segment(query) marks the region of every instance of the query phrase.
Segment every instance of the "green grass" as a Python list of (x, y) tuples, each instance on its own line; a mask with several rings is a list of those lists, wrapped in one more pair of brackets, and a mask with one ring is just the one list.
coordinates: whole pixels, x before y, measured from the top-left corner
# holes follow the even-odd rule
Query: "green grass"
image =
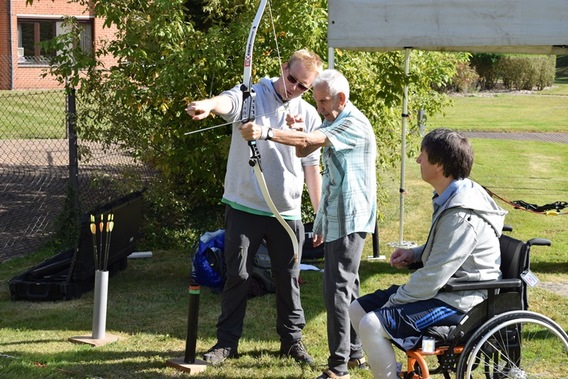
[[(107, 324), (107, 332), (123, 337), (115, 343), (96, 348), (68, 342), (67, 338), (91, 333), (93, 296), (92, 292), (72, 301), (39, 303), (10, 301), (7, 280), (48, 256), (47, 252), (6, 262), (0, 268), (0, 320), (0, 377), (5, 378), (172, 378), (185, 376), (179, 370), (165, 366), (168, 360), (184, 356), (187, 329), (189, 252), (177, 251), (155, 251), (152, 259), (129, 261), (129, 267), (110, 279)], [(526, 143), (473, 139), (477, 160), (473, 174), (476, 180), (506, 199), (520, 198), (537, 203), (555, 200), (566, 200), (568, 186), (564, 174), (568, 169), (568, 159), (560, 159), (557, 152), (567, 146), (553, 143)], [(196, 378), (283, 378), (316, 377), (319, 370), (302, 368), (290, 360), (276, 357), (279, 346), (274, 328), (275, 313), (273, 295), (250, 299), (245, 322), (245, 331), (240, 348), (241, 357), (218, 368), (210, 367)], [(510, 212), (506, 221), (514, 226), (513, 236), (519, 238), (546, 237), (552, 239), (554, 246), (534, 248), (532, 269), (541, 280), (549, 282), (565, 282), (568, 269), (568, 216), (547, 216), (516, 210), (501, 202), (501, 206)], [(304, 331), (306, 345), (323, 369), (327, 357), (324, 307), (321, 296), (322, 277), (320, 272), (303, 272), (302, 297), (308, 323)], [(410, 159), (407, 164), (404, 228), (404, 240), (423, 242), (429, 225), (431, 188), (420, 179), (417, 164)], [(383, 219), (380, 223), (380, 252), (388, 256), (392, 249), (387, 243), (398, 241), (399, 226), (398, 185), (397, 171), (390, 170), (381, 174), (388, 197), (380, 206)], [(200, 312), (197, 351), (202, 353), (215, 342), (215, 324), (220, 309), (219, 296), (204, 288), (200, 297)], [(383, 261), (373, 262), (362, 261), (360, 273), (363, 293), (406, 281), (406, 273), (396, 271)], [(531, 309), (549, 315), (567, 329), (568, 325), (568, 299), (538, 287), (530, 290)], [(538, 161), (541, 169), (528, 175), (522, 170), (533, 160)], [(369, 372), (357, 372), (355, 378), (372, 378)], [(366, 245), (365, 256), (372, 255), (370, 240)], [(531, 189), (518, 193), (518, 188)]]
[[(0, 264), (0, 378), (167, 378), (186, 377), (187, 373), (166, 366), (167, 360), (184, 356), (187, 327), (188, 303), (187, 287), (190, 268), (188, 251), (155, 251), (152, 259), (130, 261), (127, 269), (110, 278), (106, 332), (122, 337), (118, 342), (96, 348), (69, 342), (67, 338), (91, 334), (93, 293), (88, 293), (79, 299), (65, 302), (11, 302), (8, 284), (9, 279), (52, 255), (51, 250), (29, 255)], [(210, 367), (195, 378), (314, 378), (325, 365), (327, 357), (326, 317), (322, 297), (322, 276), (320, 272), (302, 272), (302, 297), (307, 323), (304, 333), (305, 343), (320, 366), (317, 370), (302, 368), (289, 359), (279, 358), (276, 354), (279, 344), (275, 330), (274, 296), (270, 295), (251, 299), (248, 304), (245, 330), (240, 347), (241, 359), (230, 360), (221, 367)], [(477, 160), (471, 177), (503, 198), (541, 204), (557, 200), (568, 201), (568, 144), (472, 139)], [(550, 283), (566, 283), (568, 270), (568, 216), (546, 216), (513, 209), (497, 199), (500, 205), (509, 212), (506, 222), (514, 226), (513, 236), (524, 240), (534, 237), (545, 237), (553, 240), (553, 247), (534, 247), (531, 267), (540, 280)], [(423, 242), (430, 224), (431, 188), (420, 179), (418, 165), (410, 158), (406, 165), (406, 187), (403, 237), (405, 241)], [(392, 250), (388, 243), (399, 241), (399, 169), (379, 172), (385, 196), (380, 203), (381, 220), (379, 224), (380, 252), (388, 257)], [(491, 112), (494, 124), (506, 125), (506, 116), (511, 117), (529, 107), (528, 115), (540, 114), (546, 124), (552, 124), (553, 113), (539, 110), (548, 103), (509, 101), (507, 94), (490, 99), (498, 103), (506, 99), (512, 105), (517, 104), (517, 110), (496, 106), (489, 112), (472, 97), (461, 98), (456, 104), (455, 114), (464, 116), (475, 111), (480, 116)], [(215, 325), (220, 309), (220, 296), (203, 287), (200, 300), (197, 352), (202, 353), (215, 342)], [(369, 262), (365, 260), (361, 264), (362, 293), (404, 282), (408, 274), (391, 268), (385, 261)], [(564, 329), (568, 329), (568, 299), (540, 287), (529, 289), (531, 310), (543, 313), (557, 321)], [(540, 130), (533, 122), (542, 121), (527, 117), (527, 124), (514, 130)], [(353, 378), (372, 378), (371, 372), (353, 372)], [(368, 241), (363, 256), (372, 255), (372, 244)], [(558, 131), (568, 132), (565, 119)], [(477, 122), (480, 131), (492, 126)], [(463, 121), (460, 129), (468, 129), (469, 122)], [(430, 119), (430, 128), (438, 125)]]
[[(472, 139), (476, 158), (471, 177), (503, 199), (510, 201), (520, 200), (541, 205), (557, 201), (568, 201), (568, 177), (561, 173), (568, 172), (568, 144), (527, 141), (522, 142), (506, 140)], [(535, 237), (550, 238), (553, 242), (552, 247), (536, 247), (533, 259), (535, 266), (541, 268), (548, 280), (567, 281), (568, 262), (568, 214), (557, 216), (538, 214), (517, 209), (496, 198), (496, 203), (509, 212), (505, 221), (514, 227), (513, 237), (525, 240)], [(408, 160), (406, 167), (406, 186), (404, 222), (405, 239), (420, 242), (428, 231), (429, 225), (425, 220), (430, 209), (431, 188), (420, 179), (419, 166), (412, 160)], [(382, 205), (385, 219), (381, 228), (381, 237), (383, 241), (398, 241), (398, 221), (399, 209), (393, 205), (397, 198), (396, 190), (399, 179), (390, 173), (384, 173), (383, 177), (391, 195)], [(568, 212), (568, 207), (563, 211)]]
[(428, 119), (430, 125), (447, 127), (452, 129), (468, 131), (549, 132), (566, 132), (568, 128), (568, 84), (560, 84), (542, 92), (530, 94), (492, 94), (482, 93), (452, 97), (454, 105), (446, 109), (445, 114), (432, 117)]
[(0, 139), (60, 139), (66, 137), (65, 112), (66, 103), (64, 91), (60, 90), (48, 90), (44, 91), (36, 90), (34, 91), (0, 91), (0, 102), (2, 105), (2, 112), (0, 112)]

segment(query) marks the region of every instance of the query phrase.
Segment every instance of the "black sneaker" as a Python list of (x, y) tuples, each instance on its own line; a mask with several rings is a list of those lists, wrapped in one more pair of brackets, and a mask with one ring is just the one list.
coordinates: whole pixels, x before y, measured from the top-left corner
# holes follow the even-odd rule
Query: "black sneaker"
[(348, 372), (338, 372), (332, 369), (326, 368), (328, 369), (323, 370), (323, 373), (315, 379), (350, 379), (350, 376)]
[(301, 340), (293, 341), (290, 346), (281, 345), (280, 354), (293, 358), (296, 362), (304, 364), (308, 364), (308, 365), (313, 367), (315, 364), (314, 360), (309, 354), (305, 348)]
[(237, 356), (237, 350), (229, 347), (219, 347), (216, 345), (206, 352), (203, 356), (204, 361), (209, 363), (213, 365), (217, 365), (222, 363), (228, 358)]

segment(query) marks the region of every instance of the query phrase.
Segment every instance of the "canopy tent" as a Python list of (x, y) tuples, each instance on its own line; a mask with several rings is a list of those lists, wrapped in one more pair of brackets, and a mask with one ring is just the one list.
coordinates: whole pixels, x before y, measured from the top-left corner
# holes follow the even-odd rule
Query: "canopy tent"
[[(382, 51), (405, 50), (405, 72), (408, 76), (410, 49), (438, 51), (508, 53), (568, 54), (568, 0), (500, 0), (328, 0), (328, 43), (330, 68), (334, 63), (334, 48), (368, 51)], [(404, 209), (404, 179), (408, 86), (404, 87), (401, 147), (400, 228), (398, 246), (413, 245), (403, 241)]]
[(356, 50), (381, 51), (401, 50), (407, 47), (422, 50), (476, 52), (568, 54), (568, 1), (564, 0), (449, 0), (329, 0), (328, 47)]

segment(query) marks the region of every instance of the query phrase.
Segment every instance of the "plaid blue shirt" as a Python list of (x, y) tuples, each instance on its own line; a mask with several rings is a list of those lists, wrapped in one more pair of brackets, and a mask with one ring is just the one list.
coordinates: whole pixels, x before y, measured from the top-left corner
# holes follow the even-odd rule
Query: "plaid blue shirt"
[(331, 142), (331, 146), (324, 147), (322, 151), (322, 157), (324, 168), (322, 187), (322, 198), (314, 224), (314, 233), (324, 236), (325, 242), (337, 240), (355, 232), (374, 232), (376, 217), (376, 142), (374, 132), (369, 120), (349, 101), (344, 109), (333, 122), (324, 121), (320, 129)]

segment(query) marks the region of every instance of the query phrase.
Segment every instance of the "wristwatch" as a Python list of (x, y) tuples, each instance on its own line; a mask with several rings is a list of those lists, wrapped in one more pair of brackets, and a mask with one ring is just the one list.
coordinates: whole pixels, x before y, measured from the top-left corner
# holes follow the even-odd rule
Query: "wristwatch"
[(267, 131), (266, 140), (272, 140), (274, 136), (274, 132), (272, 128), (270, 126)]

